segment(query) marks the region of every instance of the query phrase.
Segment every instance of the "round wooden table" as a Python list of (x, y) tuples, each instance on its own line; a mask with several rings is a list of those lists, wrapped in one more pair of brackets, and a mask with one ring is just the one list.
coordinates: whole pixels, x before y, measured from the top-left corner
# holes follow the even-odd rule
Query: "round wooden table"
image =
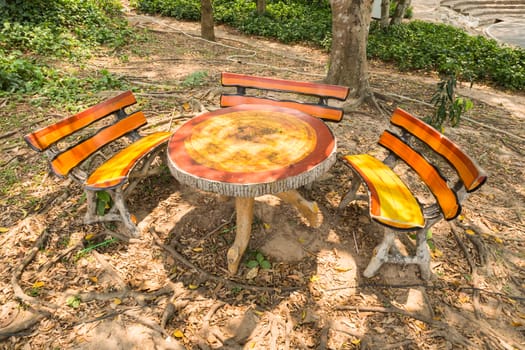
[(174, 177), (180, 182), (205, 191), (209, 191), (236, 198), (237, 231), (235, 241), (228, 252), (228, 269), (231, 274), (236, 274), (242, 256), (248, 244), (251, 231), (254, 198), (266, 194), (273, 194), (296, 207), (309, 221), (311, 226), (318, 227), (320, 223), (319, 210), (316, 203), (307, 201), (294, 189), (312, 182), (331, 167), (336, 162), (336, 141), (331, 131), (321, 120), (296, 110), (268, 105), (240, 105), (233, 107), (220, 109), (197, 116), (183, 124), (171, 137), (168, 144), (168, 165)]

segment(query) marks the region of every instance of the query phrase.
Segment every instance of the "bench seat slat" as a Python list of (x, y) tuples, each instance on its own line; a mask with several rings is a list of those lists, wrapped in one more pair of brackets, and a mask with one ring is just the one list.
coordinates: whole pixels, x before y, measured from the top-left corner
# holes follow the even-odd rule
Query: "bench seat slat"
[(430, 146), (436, 152), (442, 156), (456, 168), (468, 192), (474, 191), (482, 185), (486, 181), (487, 176), (483, 170), (466, 154), (454, 143), (446, 137), (419, 119), (413, 117), (408, 113), (403, 110), (398, 108), (394, 112), (391, 119), (391, 123), (405, 130)]
[(52, 125), (45, 127), (25, 136), (24, 138), (30, 147), (37, 151), (43, 151), (50, 147), (54, 143), (112, 113), (116, 110), (122, 109), (136, 103), (136, 100), (131, 91), (127, 91), (115, 97), (95, 105), (73, 116), (64, 119)]
[[(404, 264), (418, 264), (422, 279), (427, 280), (431, 277), (430, 263), (431, 259), (428, 243), (428, 234), (432, 226), (444, 219), (450, 221), (460, 214), (462, 201), (468, 197), (468, 193), (477, 189), (486, 181), (487, 177), (483, 170), (455, 144), (431, 126), (401, 109), (397, 108), (393, 113), (390, 121), (397, 131), (393, 132), (388, 130), (383, 131), (378, 142), (390, 152), (383, 162), (368, 154), (346, 155), (342, 159), (353, 171), (352, 185), (341, 201), (339, 207), (344, 207), (352, 201), (362, 199), (356, 193), (364, 182), (368, 190), (370, 218), (386, 226), (382, 241), (374, 248), (374, 252), (363, 274), (367, 278), (373, 277), (385, 263)], [(417, 197), (420, 193), (411, 191), (402, 180), (413, 180), (398, 177), (394, 170), (398, 161), (403, 161), (417, 174), (433, 195), (435, 200), (422, 205)], [(414, 250), (407, 255), (400, 252), (395, 236), (396, 231), (414, 232), (416, 240)], [(453, 168), (456, 173), (450, 181), (443, 176), (441, 165), (445, 165), (445, 169)], [(440, 156), (449, 162), (449, 167), (440, 160), (435, 164), (431, 162)]]
[(277, 91), (293, 91), (309, 95), (313, 95), (324, 98), (327, 97), (337, 99), (343, 101), (348, 97), (349, 89), (346, 87), (335, 85), (297, 81), (279, 79), (245, 75), (233, 73), (223, 72), (221, 78), (222, 86), (236, 86)]
[(371, 218), (385, 225), (398, 229), (407, 229), (422, 228), (425, 224), (425, 220), (419, 204), (410, 191), (400, 178), (385, 164), (373, 156), (365, 154), (343, 156), (343, 160), (355, 170), (360, 176), (368, 188), (370, 201), (369, 209)]
[(140, 160), (151, 151), (168, 141), (171, 133), (167, 132), (158, 132), (146, 136), (133, 143), (115, 155), (95, 170), (88, 178), (85, 183), (85, 187), (90, 190), (99, 190), (115, 188), (123, 184), (128, 178), (129, 173)]
[(102, 147), (132, 131), (136, 130), (147, 123), (146, 119), (142, 111), (137, 111), (131, 115), (101, 130), (94, 136), (85, 140), (71, 148), (61, 153), (51, 161), (51, 168), (54, 173), (60, 176), (67, 176), (71, 170), (85, 160), (92, 154)]
[(420, 177), (425, 183), (433, 194), (439, 205), (445, 219), (450, 220), (456, 217), (461, 211), (461, 206), (455, 192), (450, 189), (445, 178), (443, 178), (439, 171), (422, 156), (396, 136), (386, 130), (381, 136), (379, 140), (379, 144), (393, 152), (401, 159), (407, 163)]
[(310, 104), (291, 101), (275, 100), (266, 98), (240, 95), (232, 95), (224, 94), (221, 96), (220, 103), (221, 107), (226, 107), (244, 104), (266, 104), (296, 109), (319, 118), (334, 121), (340, 121), (343, 117), (344, 113), (342, 110), (332, 107), (315, 104)]

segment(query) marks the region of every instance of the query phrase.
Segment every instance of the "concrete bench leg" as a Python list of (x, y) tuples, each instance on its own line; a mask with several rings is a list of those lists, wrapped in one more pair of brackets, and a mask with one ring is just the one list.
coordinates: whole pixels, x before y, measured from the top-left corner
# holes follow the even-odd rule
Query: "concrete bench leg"
[(415, 262), (419, 265), (421, 276), (423, 280), (429, 280), (431, 276), (430, 264), (431, 258), (429, 249), (426, 238), (427, 228), (421, 230), (417, 233), (416, 244), (417, 244), (416, 249)]
[(384, 263), (403, 264), (415, 264), (419, 266), (422, 280), (429, 280), (431, 276), (430, 262), (431, 258), (426, 238), (427, 227), (417, 232), (416, 245), (416, 251), (414, 256), (401, 256), (395, 249), (395, 245), (396, 232), (388, 229), (385, 229), (384, 237), (381, 243), (375, 247), (373, 255), (367, 267), (363, 273), (364, 276), (368, 278), (373, 277)]
[(128, 230), (131, 236), (135, 238), (139, 237), (139, 231), (132, 217), (131, 213), (130, 213), (126, 204), (124, 194), (122, 188), (118, 188), (113, 191), (113, 198), (115, 207), (117, 208), (120, 214), (121, 221), (125, 226)]
[(388, 262), (389, 258), (389, 253), (391, 248), (394, 243), (395, 239), (395, 232), (390, 230), (386, 230), (382, 241), (374, 250), (373, 255), (367, 267), (363, 273), (364, 276), (368, 278), (373, 277), (384, 263)]
[(134, 222), (125, 202), (124, 194), (122, 189), (120, 188), (114, 190), (107, 190), (113, 201), (113, 208), (111, 208), (109, 212), (102, 216), (97, 214), (97, 200), (96, 191), (85, 190), (87, 202), (87, 211), (84, 218), (84, 223), (89, 224), (100, 222), (110, 222), (115, 221), (122, 222), (128, 231), (131, 237), (136, 238), (139, 236), (139, 230)]
[(357, 174), (356, 175), (354, 171), (354, 175), (351, 182), (351, 187), (347, 193), (343, 196), (338, 207), (340, 210), (344, 208), (351, 202), (356, 199), (357, 199), (357, 192), (362, 182)]

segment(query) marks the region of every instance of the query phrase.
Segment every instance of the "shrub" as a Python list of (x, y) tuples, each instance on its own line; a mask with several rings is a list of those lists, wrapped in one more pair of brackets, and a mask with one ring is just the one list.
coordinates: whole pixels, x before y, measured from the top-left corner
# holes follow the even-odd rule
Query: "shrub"
[[(23, 34), (37, 38), (36, 33), (42, 32), (47, 34), (44, 40), (48, 39), (51, 33), (55, 38), (64, 38), (64, 40), (58, 40), (58, 44), (65, 42), (67, 46), (72, 43), (93, 44), (103, 44), (113, 46), (118, 46), (125, 42), (132, 32), (127, 29), (127, 24), (121, 13), (122, 6), (118, 0), (89, 0), (85, 1), (67, 0), (57, 0), (53, 1), (41, 0), (26, 1), (22, 0), (7, 0), (5, 6), (0, 7), (0, 17), (16, 26), (15, 24), (26, 30), (12, 34), (11, 39), (3, 44), (17, 43), (16, 38), (22, 39)], [(27, 49), (34, 50), (30, 44)], [(23, 44), (31, 42), (22, 40)]]
[(111, 48), (117, 48), (132, 40), (132, 32), (121, 12), (121, 3), (117, 0), (88, 0), (84, 1), (68, 0), (49, 1), (45, 0), (7, 0), (0, 8), (0, 18), (4, 19), (0, 27), (0, 95), (16, 93), (25, 94), (39, 94), (51, 99), (76, 98), (84, 92), (122, 86), (123, 82), (104, 70), (97, 72), (94, 77), (80, 78), (56, 71), (48, 66), (44, 60), (63, 59), (81, 61), (90, 55), (90, 50), (103, 44)]
[(408, 23), (390, 27), (385, 30), (380, 29), (375, 23), (371, 26), (368, 45), (368, 56), (394, 62), (402, 70), (422, 70), (433, 71), (446, 75), (454, 74), (461, 80), (472, 82), (488, 81), (505, 88), (520, 90), (525, 89), (525, 50), (500, 46), (495, 40), (479, 36), (472, 36), (460, 29), (448, 25), (431, 23), (420, 21), (412, 21)]
[(195, 21), (200, 19), (200, 1), (188, 0), (154, 0), (140, 1), (131, 2), (140, 11), (146, 13), (162, 15), (184, 20), (191, 20)]

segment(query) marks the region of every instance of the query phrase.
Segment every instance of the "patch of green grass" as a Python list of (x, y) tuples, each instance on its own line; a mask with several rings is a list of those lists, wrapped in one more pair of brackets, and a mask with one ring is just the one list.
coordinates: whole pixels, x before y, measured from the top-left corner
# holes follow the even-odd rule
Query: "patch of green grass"
[(206, 80), (208, 77), (208, 72), (206, 71), (197, 71), (187, 75), (181, 84), (183, 88), (193, 88), (201, 86), (205, 84)]
[(108, 238), (110, 239), (105, 239), (104, 241), (97, 243), (89, 243), (89, 245), (85, 248), (79, 251), (75, 256), (75, 260), (77, 260), (86, 255), (92, 251), (102, 247), (106, 247), (119, 241), (115, 238)]
[(7, 196), (9, 192), (11, 189), (11, 187), (19, 182), (19, 178), (16, 170), (16, 166), (14, 166), (10, 164), (6, 165), (8, 166), (3, 167), (2, 172), (0, 172), (0, 194), (3, 196)]
[[(0, 197), (3, 203), (10, 205), (19, 205), (22, 197), (24, 201), (29, 201), (34, 200), (33, 190), (25, 185), (24, 182), (26, 174), (32, 174), (32, 180), (38, 183), (40, 183), (47, 172), (47, 166), (44, 164), (35, 164), (24, 162), (20, 162), (16, 159), (7, 159), (6, 154), (1, 158), (0, 165), (3, 171), (0, 171)], [(14, 141), (20, 144), (21, 147), (26, 147), (21, 138)], [(31, 205), (31, 202), (26, 203)], [(26, 206), (27, 209), (31, 208)]]

